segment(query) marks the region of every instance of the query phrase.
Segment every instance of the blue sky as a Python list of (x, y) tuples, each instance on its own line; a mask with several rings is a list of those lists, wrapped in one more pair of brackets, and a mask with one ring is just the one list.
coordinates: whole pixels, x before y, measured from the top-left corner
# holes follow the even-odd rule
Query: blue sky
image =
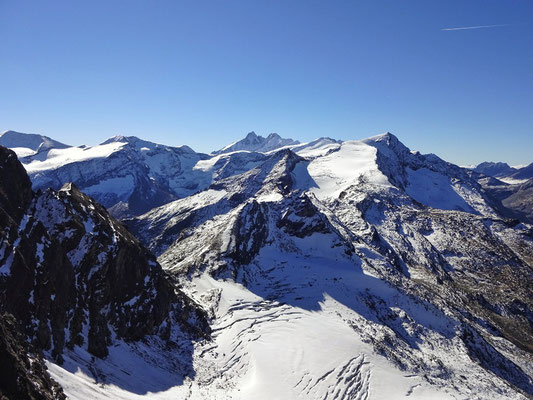
[[(250, 131), (265, 135), (271, 132), (305, 141), (324, 135), (341, 139), (359, 139), (387, 131), (395, 133), (410, 148), (433, 153), (458, 164), (469, 164), (492, 159), (518, 164), (533, 162), (533, 2), (529, 0), (357, 1), (236, 0), (219, 1), (46, 1), (0, 0), (0, 129), (44, 134), (70, 144), (96, 144), (115, 134), (133, 135), (165, 144), (187, 144), (199, 151), (212, 151), (240, 138)], [(442, 29), (489, 25), (493, 27), (457, 30)]]

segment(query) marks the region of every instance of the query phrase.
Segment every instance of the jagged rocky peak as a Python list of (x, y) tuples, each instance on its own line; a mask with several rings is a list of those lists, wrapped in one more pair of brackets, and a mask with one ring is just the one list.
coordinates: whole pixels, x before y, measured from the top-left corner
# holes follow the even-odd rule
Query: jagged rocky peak
[(446, 169), (449, 167), (458, 167), (441, 159), (441, 158), (432, 153), (428, 154), (421, 154), (420, 152), (411, 150), (399, 140), (397, 136), (387, 131), (386, 133), (378, 135), (362, 140), (362, 142), (376, 148), (379, 156), (397, 160), (401, 163), (413, 167), (428, 167), (432, 166), (437, 169)]
[(392, 133), (387, 133), (366, 139), (361, 142), (376, 148), (375, 163), (380, 172), (387, 177), (388, 181), (394, 186), (407, 194), (415, 200), (427, 206), (439, 209), (463, 211), (478, 214), (495, 216), (495, 204), (489, 200), (477, 181), (471, 177), (469, 171), (443, 160), (434, 154), (422, 154), (416, 151), (412, 151), (402, 143)]
[[(187, 296), (176, 290), (156, 260), (123, 225), (110, 216), (103, 207), (72, 184), (65, 184), (59, 191), (49, 190), (16, 197), (5, 187), (8, 181), (0, 180), (0, 192), (9, 194), (0, 198), (0, 207), (11, 219), (0, 227), (2, 242), (0, 249), (0, 310), (13, 314), (23, 327), (24, 333), (35, 346), (57, 362), (62, 362), (64, 350), (80, 347), (97, 357), (105, 357), (114, 340), (137, 341), (148, 335), (155, 335), (164, 340), (174, 340), (177, 336), (185, 334), (193, 338), (205, 337), (208, 333), (208, 325), (203, 313)], [(28, 187), (28, 178), (22, 174), (20, 162), (13, 161), (13, 152), (0, 147), (0, 173), (15, 176)]]
[(253, 130), (246, 135), (245, 139), (244, 139), (246, 143), (253, 144), (257, 144), (261, 142), (260, 138)]
[(229, 145), (217, 151), (215, 151), (211, 154), (219, 154), (228, 153), (236, 151), (244, 151), (267, 152), (286, 146), (296, 145), (300, 143), (299, 141), (291, 139), (286, 139), (275, 133), (269, 134), (266, 138), (257, 134), (253, 131), (248, 133), (245, 138)]
[(379, 167), (389, 178), (394, 185), (401, 187), (404, 185), (405, 171), (406, 166), (412, 169), (429, 168), (439, 170), (445, 169), (447, 163), (434, 154), (423, 155), (418, 152), (413, 152), (406, 146), (392, 133), (386, 131), (386, 133), (378, 135), (362, 140), (363, 143), (376, 148), (376, 161)]

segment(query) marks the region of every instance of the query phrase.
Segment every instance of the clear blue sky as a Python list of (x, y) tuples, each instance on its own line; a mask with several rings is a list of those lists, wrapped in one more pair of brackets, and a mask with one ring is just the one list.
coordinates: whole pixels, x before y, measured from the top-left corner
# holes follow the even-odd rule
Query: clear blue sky
[[(171, 145), (187, 144), (199, 151), (210, 151), (238, 139), (253, 129), (260, 134), (276, 133), (304, 141), (323, 136), (345, 139), (358, 139), (391, 130), (410, 148), (433, 153), (460, 165), (495, 159), (516, 164), (533, 162), (533, 0), (484, 0), (298, 1), (294, 0), (160, 1), (44, 1), (0, 0), (0, 131), (11, 129), (26, 132), (41, 133), (70, 144), (96, 144), (115, 134), (133, 135)], [(502, 25), (475, 29), (448, 30), (444, 28)]]

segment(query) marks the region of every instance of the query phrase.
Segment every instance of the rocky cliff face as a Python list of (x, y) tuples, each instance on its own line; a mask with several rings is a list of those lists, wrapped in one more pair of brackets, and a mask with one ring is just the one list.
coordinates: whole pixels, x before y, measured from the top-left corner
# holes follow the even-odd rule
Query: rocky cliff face
[(53, 380), (49, 376), (42, 358), (35, 349), (31, 349), (23, 334), (20, 332), (20, 328), (15, 318), (11, 314), (2, 313), (0, 316), (0, 399), (4, 400), (17, 399), (40, 400), (64, 400), (66, 397), (61, 387)]
[(0, 302), (2, 310), (13, 314), (23, 328), (23, 332), (31, 344), (60, 364), (63, 359), (62, 354), (67, 349), (82, 347), (96, 357), (105, 358), (114, 340), (137, 341), (149, 335), (155, 335), (172, 342), (177, 334), (185, 334), (193, 338), (207, 337), (209, 331), (204, 314), (192, 301), (174, 287), (155, 259), (120, 223), (113, 219), (101, 205), (82, 193), (72, 184), (68, 184), (58, 191), (32, 192), (30, 181), (14, 152), (0, 147), (0, 238)]

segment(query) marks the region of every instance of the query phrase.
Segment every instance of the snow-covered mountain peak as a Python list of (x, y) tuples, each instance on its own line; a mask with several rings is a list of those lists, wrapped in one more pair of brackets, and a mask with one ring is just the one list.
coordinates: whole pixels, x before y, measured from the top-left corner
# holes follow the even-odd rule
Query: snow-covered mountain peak
[(132, 140), (138, 139), (137, 137), (133, 136), (115, 135), (105, 140), (104, 142), (100, 143), (100, 145), (103, 145), (115, 142), (121, 142), (128, 143)]
[(303, 145), (290, 147), (294, 151), (307, 160), (308, 164), (296, 167), (297, 187), (308, 189), (323, 201), (334, 200), (350, 187), (358, 187), (362, 190), (380, 190), (392, 193), (399, 190), (418, 202), (433, 208), (447, 210), (455, 210), (484, 215), (494, 215), (494, 210), (478, 183), (469, 177), (465, 170), (447, 162), (432, 154), (424, 155), (409, 149), (394, 135), (389, 132), (358, 141), (348, 141), (339, 143), (334, 141), (319, 141), (314, 145)]
[(187, 153), (196, 153), (193, 149), (188, 146), (184, 145), (174, 147), (161, 144), (145, 140), (135, 136), (130, 136), (116, 135), (104, 141), (99, 145), (105, 145), (113, 143), (124, 143), (132, 147), (138, 151), (145, 151), (157, 149), (171, 148)]
[(52, 149), (62, 149), (70, 147), (70, 146), (57, 141), (43, 135), (23, 133), (11, 130), (0, 133), (0, 145), (10, 148), (16, 153), (18, 157), (24, 157), (37, 154), (38, 153)]
[(68, 182), (63, 185), (58, 191), (59, 193), (63, 193), (67, 195), (68, 196), (79, 197), (77, 198), (83, 197), (81, 196), (86, 197), (73, 182)]
[(150, 141), (143, 140), (135, 136), (130, 136), (116, 135), (104, 141), (99, 145), (105, 145), (113, 143), (123, 143), (132, 146), (138, 150), (141, 149), (153, 149), (157, 146), (163, 146)]
[(227, 153), (239, 151), (268, 152), (282, 147), (300, 144), (300, 142), (292, 139), (287, 139), (283, 138), (276, 133), (269, 134), (266, 138), (252, 131), (247, 134), (245, 138), (241, 140), (228, 145), (221, 149), (212, 153), (216, 155), (219, 154)]
[(384, 142), (388, 145), (392, 142), (397, 143), (400, 141), (399, 140), (395, 135), (390, 132), (385, 132), (385, 133), (372, 136), (363, 140), (365, 142)]
[(391, 157), (393, 152), (396, 157), (404, 157), (411, 153), (410, 151), (396, 136), (389, 132), (378, 135), (362, 140), (362, 142), (369, 145), (377, 148), (381, 152), (385, 155)]

